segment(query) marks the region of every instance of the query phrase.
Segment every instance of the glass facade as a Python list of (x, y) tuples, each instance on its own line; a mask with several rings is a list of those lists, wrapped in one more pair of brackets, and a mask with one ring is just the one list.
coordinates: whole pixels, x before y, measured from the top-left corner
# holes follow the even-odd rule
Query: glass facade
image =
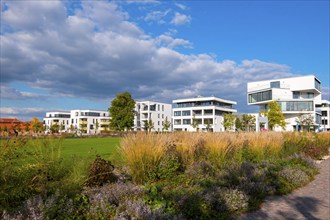
[(258, 102), (270, 100), (272, 99), (272, 91), (270, 90), (266, 91), (260, 92), (250, 94), (248, 95), (248, 99), (249, 103), (253, 103)]
[(296, 101), (282, 101), (278, 102), (281, 107), (281, 110), (284, 111), (313, 111), (314, 109), (313, 105), (313, 101), (300, 101), (302, 102)]
[(225, 103), (216, 101), (202, 101), (204, 102), (196, 101), (198, 102), (193, 102), (177, 103), (173, 104), (173, 108), (183, 108), (188, 107), (205, 106), (217, 106), (225, 108), (232, 108), (232, 104)]
[(188, 111), (182, 111), (182, 116), (190, 116), (191, 114), (190, 110), (186, 110)]
[(273, 88), (280, 88), (280, 81), (273, 81), (275, 82), (270, 82), (270, 87)]
[(299, 99), (300, 97), (300, 92), (298, 91), (293, 91), (293, 99)]
[(318, 81), (315, 77), (314, 83), (315, 81), (315, 88), (319, 90), (320, 92), (321, 90), (321, 85), (320, 81)]
[(186, 125), (190, 125), (191, 123), (191, 119), (183, 119), (183, 124)]

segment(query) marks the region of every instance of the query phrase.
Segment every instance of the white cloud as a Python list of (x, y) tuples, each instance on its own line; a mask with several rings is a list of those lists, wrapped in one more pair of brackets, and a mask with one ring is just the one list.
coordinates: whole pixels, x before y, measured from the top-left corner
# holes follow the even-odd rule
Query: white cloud
[(191, 16), (189, 15), (187, 15), (176, 12), (175, 15), (171, 21), (171, 23), (177, 26), (187, 24), (185, 23), (190, 23), (191, 21)]
[(159, 36), (155, 39), (156, 44), (158, 45), (167, 47), (172, 49), (177, 47), (182, 46), (186, 48), (192, 48), (192, 43), (187, 40), (177, 38), (173, 38), (173, 37), (166, 34), (163, 34)]
[(0, 117), (3, 118), (18, 118), (23, 121), (29, 121), (34, 117), (36, 117), (40, 119), (38, 120), (42, 120), (43, 117), (45, 117), (45, 112), (52, 111), (63, 111), (65, 110), (57, 109), (37, 108), (26, 108), (8, 107), (0, 107)]
[(145, 21), (150, 23), (155, 22), (159, 24), (163, 24), (166, 23), (164, 19), (163, 19), (170, 11), (171, 10), (168, 10), (164, 11), (153, 11), (147, 14), (144, 18)]
[(187, 8), (188, 7), (182, 4), (176, 3), (175, 4), (176, 6), (182, 10), (186, 10)]
[[(35, 4), (29, 4), (29, 1), (24, 2), (24, 10), (20, 7), (21, 2), (8, 2), (8, 9), (3, 13), (6, 19), (2, 21), (14, 31), (3, 33), (0, 37), (2, 50), (1, 57), (1, 71), (4, 88), (2, 96), (7, 98), (14, 97), (33, 97), (33, 94), (23, 93), (14, 88), (9, 88), (8, 84), (14, 82), (24, 83), (46, 91), (50, 94), (58, 96), (66, 96), (105, 100), (117, 93), (124, 91), (130, 91), (135, 99), (150, 99), (169, 102), (173, 99), (198, 95), (214, 95), (224, 98), (238, 101), (242, 107), (246, 104), (246, 83), (249, 81), (291, 76), (289, 67), (284, 65), (265, 62), (258, 60), (244, 60), (240, 64), (230, 60), (218, 61), (210, 54), (183, 54), (173, 49), (179, 46), (191, 48), (192, 43), (185, 39), (177, 38), (167, 33), (154, 38), (147, 36), (137, 24), (129, 21), (129, 15), (113, 2), (105, 2), (101, 1), (94, 4), (83, 0), (82, 9), (77, 10), (70, 16), (63, 12), (63, 4), (54, 1), (51, 13), (57, 16), (51, 16), (44, 13), (38, 14)], [(174, 24), (183, 24), (191, 20), (190, 16), (178, 14)], [(47, 16), (47, 21), (42, 28), (37, 28), (37, 19), (42, 20), (43, 16)], [(29, 15), (34, 18), (25, 24), (25, 20)], [(15, 20), (11, 15), (16, 14)], [(48, 22), (53, 25), (47, 26)]]

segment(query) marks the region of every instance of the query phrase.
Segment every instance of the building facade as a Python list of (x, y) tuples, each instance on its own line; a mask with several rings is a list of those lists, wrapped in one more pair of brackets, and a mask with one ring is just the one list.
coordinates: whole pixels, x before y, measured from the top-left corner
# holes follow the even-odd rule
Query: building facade
[(56, 131), (61, 132), (73, 133), (86, 134), (95, 134), (99, 133), (103, 131), (109, 130), (109, 126), (110, 120), (109, 113), (108, 111), (88, 110), (72, 110), (69, 112), (46, 112), (46, 118), (44, 118), (44, 126), (46, 126), (46, 133), (51, 132), (53, 127), (56, 126)]
[(51, 132), (52, 128), (56, 126), (55, 130), (57, 130), (60, 132), (64, 132), (69, 130), (70, 126), (70, 112), (46, 112), (46, 117), (43, 119), (46, 133)]
[[(247, 83), (247, 99), (248, 105), (256, 105), (260, 107), (260, 111), (268, 110), (268, 103), (275, 100), (278, 102), (285, 118), (286, 124), (285, 131), (293, 131), (299, 128), (298, 117), (302, 115), (308, 115), (313, 117), (314, 121), (314, 125), (319, 126), (321, 123), (321, 112), (316, 107), (316, 103), (321, 102), (321, 82), (315, 76), (312, 75), (306, 76), (269, 80)], [(282, 129), (278, 127), (274, 130), (281, 131)]]
[(234, 113), (238, 110), (233, 109), (233, 105), (238, 104), (234, 101), (231, 101), (222, 99), (215, 97), (203, 97), (199, 96), (195, 98), (179, 99), (173, 101), (173, 111), (172, 122), (174, 131), (208, 131), (219, 132), (225, 130), (223, 124), (224, 114), (229, 113)]
[[(136, 131), (141, 131), (145, 130), (145, 124), (146, 122), (151, 120), (153, 124), (153, 128), (150, 130), (159, 132), (164, 131), (164, 126), (163, 128), (164, 123), (166, 120), (170, 122), (171, 122), (171, 118), (172, 108), (171, 104), (149, 101), (138, 101), (135, 105), (135, 110), (134, 125), (133, 130)], [(171, 125), (168, 131), (172, 130)]]
[(321, 111), (321, 121), (320, 130), (325, 131), (330, 131), (330, 101), (326, 100), (321, 100), (320, 102), (316, 103), (316, 107)]

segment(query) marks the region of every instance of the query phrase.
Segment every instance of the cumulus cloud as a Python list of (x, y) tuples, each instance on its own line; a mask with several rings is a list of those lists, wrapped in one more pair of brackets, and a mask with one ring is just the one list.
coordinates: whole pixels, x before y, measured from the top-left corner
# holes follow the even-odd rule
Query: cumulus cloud
[(171, 10), (168, 10), (164, 11), (153, 11), (148, 13), (144, 18), (145, 21), (151, 23), (155, 22), (159, 24), (163, 24), (166, 23), (164, 19), (164, 18), (170, 11)]
[[(0, 59), (1, 65), (2, 82), (5, 86), (2, 94), (5, 98), (34, 96), (8, 87), (9, 83), (16, 82), (25, 83), (44, 90), (51, 94), (74, 97), (105, 100), (117, 93), (124, 91), (130, 91), (135, 99), (152, 99), (158, 101), (169, 102), (173, 99), (202, 95), (213, 95), (237, 101), (242, 106), (246, 104), (246, 82), (251, 81), (292, 76), (288, 66), (255, 60), (245, 60), (239, 63), (229, 60), (218, 61), (210, 54), (183, 54), (174, 49), (179, 46), (191, 48), (192, 44), (188, 40), (174, 37), (166, 33), (154, 38), (148, 35), (136, 24), (129, 21), (129, 14), (121, 9), (116, 3), (99, 1), (95, 2), (82, 1), (81, 9), (77, 9), (73, 14), (68, 15), (62, 1), (51, 1), (51, 4), (41, 4), (30, 1), (18, 2), (6, 2), (6, 10), (1, 13), (2, 21), (12, 30), (1, 34), (1, 43), (2, 51)], [(181, 25), (191, 21), (191, 17), (177, 12), (172, 24)], [(39, 26), (38, 20), (42, 21)]]
[(191, 16), (179, 13), (180, 12), (176, 12), (172, 20), (171, 19), (171, 23), (177, 26), (186, 24), (191, 22)]
[(17, 89), (9, 86), (3, 85), (1, 85), (0, 88), (1, 95), (1, 99), (44, 99), (48, 97), (48, 95), (39, 94), (28, 92), (20, 91)]
[(42, 108), (26, 108), (8, 107), (0, 107), (0, 117), (3, 118), (18, 118), (23, 121), (29, 121), (34, 117), (36, 117), (40, 119), (38, 120), (42, 120), (43, 117), (45, 117), (45, 112), (54, 111), (64, 111), (58, 109), (58, 110)]

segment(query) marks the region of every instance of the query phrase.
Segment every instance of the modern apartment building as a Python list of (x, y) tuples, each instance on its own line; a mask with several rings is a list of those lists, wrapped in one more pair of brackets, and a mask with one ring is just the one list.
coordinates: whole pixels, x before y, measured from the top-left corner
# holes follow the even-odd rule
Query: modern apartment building
[(71, 110), (70, 114), (71, 116), (71, 123), (74, 127), (76, 129), (82, 133), (93, 134), (108, 130), (109, 130), (110, 117), (108, 111), (88, 110)]
[[(223, 120), (224, 114), (229, 113), (234, 113), (238, 110), (233, 109), (233, 105), (238, 104), (234, 101), (231, 101), (218, 98), (213, 96), (211, 97), (205, 97), (199, 96), (195, 98), (181, 99), (173, 100), (173, 118), (172, 116), (173, 130), (176, 131), (210, 131), (217, 132), (224, 131)], [(194, 125), (194, 121), (196, 122), (196, 126)]]
[(330, 131), (330, 101), (326, 100), (321, 100), (320, 102), (316, 103), (316, 107), (321, 111), (321, 121), (320, 130), (326, 131)]
[[(287, 124), (285, 130), (288, 131), (292, 131), (296, 130), (298, 125), (297, 122), (298, 118), (301, 114), (306, 115), (311, 115), (314, 119), (314, 124), (318, 126), (321, 124), (321, 113), (316, 108), (316, 103), (321, 101), (321, 82), (313, 74), (308, 76), (295, 77), (289, 78), (268, 80), (255, 82), (251, 82), (247, 84), (247, 99), (248, 105), (258, 105), (261, 111), (264, 110), (268, 110), (268, 103), (271, 101), (276, 100), (280, 105)], [(283, 130), (280, 128), (275, 128), (275, 130)]]
[(74, 133), (76, 132), (80, 134), (95, 134), (109, 129), (109, 125), (110, 121), (109, 113), (108, 111), (88, 110), (72, 110), (69, 112), (46, 112), (46, 118), (44, 118), (44, 126), (46, 126), (46, 132), (50, 132), (52, 126), (57, 125), (59, 132), (63, 132)]
[(46, 118), (43, 119), (46, 133), (49, 132), (50, 132), (52, 126), (56, 125), (58, 128), (59, 132), (64, 132), (69, 130), (70, 126), (70, 112), (47, 112), (46, 114)]
[[(149, 101), (138, 101), (135, 105), (135, 110), (134, 125), (133, 129), (136, 131), (143, 131), (145, 127), (145, 123), (150, 119), (153, 123), (153, 127), (150, 131), (163, 131), (163, 125), (166, 119), (170, 122), (171, 122), (171, 118), (172, 108), (171, 104)], [(170, 126), (169, 131), (171, 131), (172, 130)]]

